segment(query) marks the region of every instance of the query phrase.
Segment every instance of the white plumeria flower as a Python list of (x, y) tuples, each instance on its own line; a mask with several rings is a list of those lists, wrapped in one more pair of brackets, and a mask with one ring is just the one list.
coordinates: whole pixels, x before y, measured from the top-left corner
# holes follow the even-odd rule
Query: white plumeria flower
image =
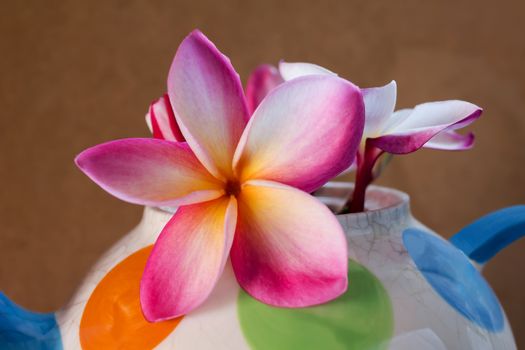
[[(386, 85), (381, 87), (362, 89), (365, 103), (365, 128), (362, 140), (362, 152), (365, 142), (386, 152), (396, 154), (404, 154), (413, 152), (422, 147), (445, 150), (464, 150), (473, 147), (474, 135), (470, 133), (462, 135), (454, 131), (468, 125), (478, 118), (482, 112), (481, 108), (469, 102), (457, 100), (451, 100), (419, 104), (413, 108), (394, 111), (397, 97), (397, 83), (393, 81)], [(294, 63), (280, 62), (278, 71), (285, 81), (308, 75), (337, 75), (327, 69), (314, 64), (306, 63)]]
[[(392, 154), (404, 154), (413, 152), (423, 147), (444, 150), (463, 150), (470, 149), (474, 142), (474, 135), (470, 133), (463, 135), (455, 131), (468, 125), (481, 116), (482, 108), (465, 101), (453, 100), (425, 103), (418, 105), (411, 109), (402, 109), (395, 112), (395, 107), (397, 96), (397, 83), (393, 81), (386, 85), (381, 87), (361, 89), (363, 95), (365, 107), (365, 126), (356, 160), (353, 166), (356, 170), (356, 182), (353, 197), (349, 207), (350, 212), (359, 212), (364, 210), (366, 188), (378, 174), (373, 174), (374, 166), (381, 155), (385, 152)], [(280, 62), (278, 70), (262, 69), (253, 73), (266, 78), (258, 81), (268, 82), (278, 85), (279, 78), (286, 82), (306, 76), (336, 76), (338, 75), (318, 65), (307, 63), (294, 63)], [(248, 83), (258, 80), (252, 77)], [(256, 91), (256, 86), (247, 88)]]

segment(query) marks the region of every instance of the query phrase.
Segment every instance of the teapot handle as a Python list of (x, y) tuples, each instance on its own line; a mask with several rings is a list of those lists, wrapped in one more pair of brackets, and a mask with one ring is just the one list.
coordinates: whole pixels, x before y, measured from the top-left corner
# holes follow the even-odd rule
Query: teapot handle
[(450, 238), (450, 242), (465, 253), (470, 259), (481, 265), (485, 264), (489, 260), (504, 248), (525, 235), (525, 205), (518, 205), (499, 210), (488, 214), (478, 219), (458, 232)]

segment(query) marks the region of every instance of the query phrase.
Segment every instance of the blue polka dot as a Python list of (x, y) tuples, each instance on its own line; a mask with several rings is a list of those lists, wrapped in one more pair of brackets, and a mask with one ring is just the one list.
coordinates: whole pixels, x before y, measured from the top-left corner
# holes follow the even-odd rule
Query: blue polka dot
[(504, 319), (500, 305), (491, 288), (470, 261), (466, 255), (447, 241), (418, 229), (411, 228), (404, 231), (403, 238), (406, 249), (420, 271), (437, 293), (447, 301), (450, 305), (467, 318), (481, 327), (494, 332), (503, 330)]

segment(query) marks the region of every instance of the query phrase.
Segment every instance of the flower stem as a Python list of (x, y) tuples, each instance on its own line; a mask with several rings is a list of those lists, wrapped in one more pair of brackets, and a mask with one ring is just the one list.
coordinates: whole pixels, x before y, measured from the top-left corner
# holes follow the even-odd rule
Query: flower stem
[(366, 144), (364, 152), (359, 152), (357, 156), (357, 168), (354, 192), (351, 199), (347, 205), (350, 213), (355, 213), (364, 211), (365, 207), (365, 203), (366, 189), (375, 178), (373, 172), (374, 165), (383, 151), (375, 147)]

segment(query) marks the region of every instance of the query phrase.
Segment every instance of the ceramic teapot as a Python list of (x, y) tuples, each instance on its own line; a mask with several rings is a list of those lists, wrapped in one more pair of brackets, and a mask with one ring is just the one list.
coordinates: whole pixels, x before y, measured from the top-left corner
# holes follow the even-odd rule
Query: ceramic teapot
[[(152, 245), (173, 211), (146, 207), (141, 222), (106, 253), (91, 270), (67, 306), (53, 314), (36, 314), (20, 308), (0, 294), (0, 349), (245, 349), (397, 349), (401, 350), (482, 349), (516, 349), (511, 329), (500, 303), (480, 273), (482, 266), (500, 250), (525, 234), (525, 206), (510, 207), (488, 215), (471, 224), (447, 241), (420, 223), (411, 215), (408, 195), (392, 189), (372, 185), (367, 191), (366, 212), (337, 216), (346, 233), (349, 251), (348, 291), (337, 299), (324, 305), (299, 309), (275, 308), (258, 302), (239, 288), (230, 265), (226, 267), (225, 272), (208, 300), (192, 313), (177, 319), (156, 323), (147, 323), (141, 312), (139, 298), (139, 282)], [(336, 212), (352, 188), (350, 184), (331, 182), (314, 194)]]

